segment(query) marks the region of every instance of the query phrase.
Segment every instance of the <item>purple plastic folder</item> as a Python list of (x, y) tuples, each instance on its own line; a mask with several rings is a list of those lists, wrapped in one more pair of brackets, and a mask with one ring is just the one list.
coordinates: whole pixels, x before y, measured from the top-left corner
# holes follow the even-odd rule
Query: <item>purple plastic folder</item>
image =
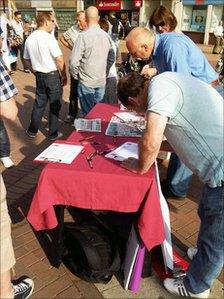
[(143, 268), (145, 253), (145, 245), (141, 242), (140, 246), (139, 246), (135, 262), (133, 269), (129, 286), (129, 290), (133, 291), (131, 292), (136, 292), (139, 290), (141, 278)]

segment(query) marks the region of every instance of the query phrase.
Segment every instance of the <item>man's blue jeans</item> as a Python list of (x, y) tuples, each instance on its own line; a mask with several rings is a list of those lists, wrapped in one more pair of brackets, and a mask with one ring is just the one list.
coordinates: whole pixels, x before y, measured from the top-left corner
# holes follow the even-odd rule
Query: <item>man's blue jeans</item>
[(34, 103), (32, 112), (31, 117), (31, 121), (28, 130), (33, 133), (37, 133), (39, 128), (42, 117), (47, 104), (49, 99), (49, 137), (53, 137), (57, 136), (58, 132), (58, 122), (59, 112), (61, 107), (62, 93), (62, 88), (60, 76), (58, 71), (48, 73), (44, 73), (36, 72), (36, 98)]
[(169, 164), (167, 172), (167, 177), (166, 182), (171, 191), (177, 196), (181, 197), (185, 197), (187, 195), (189, 183), (192, 175), (193, 174), (191, 170), (186, 167), (185, 165), (178, 157), (175, 153), (172, 153), (171, 155)]
[(10, 143), (8, 135), (5, 127), (4, 124), (3, 120), (0, 117), (0, 158), (7, 157), (10, 155)]
[(79, 82), (78, 87), (78, 92), (80, 103), (81, 109), (84, 116), (98, 103), (103, 100), (105, 92), (105, 85), (104, 87), (94, 88), (88, 87), (83, 84)]
[(192, 262), (190, 264), (187, 275), (184, 279), (184, 283), (188, 291), (196, 294), (204, 291), (210, 288), (213, 282), (218, 276), (222, 269), (224, 256), (224, 212), (224, 186), (222, 183), (222, 187), (211, 188), (206, 185), (204, 187), (201, 200), (199, 206), (198, 213), (201, 220), (201, 224), (198, 237), (197, 246), (198, 251)]

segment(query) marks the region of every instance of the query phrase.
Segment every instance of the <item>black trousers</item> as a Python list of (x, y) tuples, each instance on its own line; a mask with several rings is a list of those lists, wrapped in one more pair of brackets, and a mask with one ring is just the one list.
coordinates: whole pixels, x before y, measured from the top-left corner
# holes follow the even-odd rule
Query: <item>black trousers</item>
[(78, 111), (78, 80), (74, 79), (71, 75), (70, 89), (69, 104), (69, 115), (75, 118), (76, 118)]

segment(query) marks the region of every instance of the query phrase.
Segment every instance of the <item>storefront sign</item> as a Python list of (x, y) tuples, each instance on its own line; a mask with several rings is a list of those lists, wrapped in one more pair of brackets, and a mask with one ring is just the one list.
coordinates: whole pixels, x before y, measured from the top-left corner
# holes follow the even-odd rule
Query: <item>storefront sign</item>
[(120, 10), (121, 8), (121, 0), (97, 0), (97, 8), (100, 10)]
[(183, 0), (183, 5), (223, 5), (223, 0)]
[(136, 8), (140, 8), (142, 5), (142, 0), (133, 0), (134, 7)]

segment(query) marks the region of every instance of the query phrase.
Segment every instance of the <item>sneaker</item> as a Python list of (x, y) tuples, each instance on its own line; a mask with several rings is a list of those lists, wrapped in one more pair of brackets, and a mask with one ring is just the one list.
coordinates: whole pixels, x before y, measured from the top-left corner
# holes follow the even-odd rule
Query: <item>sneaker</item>
[(197, 249), (196, 247), (189, 247), (187, 251), (187, 255), (190, 260), (193, 260), (194, 256), (196, 255), (198, 250)]
[(67, 115), (65, 119), (64, 118), (64, 122), (69, 123), (73, 122), (75, 118), (72, 116), (71, 115)]
[(166, 199), (170, 198), (177, 199), (184, 199), (187, 197), (185, 196), (179, 196), (173, 193), (166, 182), (167, 181), (163, 181), (161, 182), (161, 186), (162, 192), (163, 194)]
[(208, 298), (210, 294), (210, 289), (206, 290), (203, 292), (196, 294), (192, 293), (186, 289), (183, 282), (183, 278), (179, 278), (175, 279), (171, 278), (166, 278), (163, 283), (168, 292), (169, 292), (172, 294), (179, 296), (195, 298)]
[(30, 132), (29, 130), (26, 130), (26, 134), (31, 138), (35, 138), (37, 134), (37, 133)]
[(4, 166), (5, 168), (9, 168), (14, 166), (14, 164), (12, 160), (11, 161), (10, 157), (2, 157), (4, 158), (0, 158), (0, 160)]
[(34, 284), (33, 280), (29, 278), (26, 278), (24, 279), (18, 283), (13, 285), (14, 293), (14, 299), (24, 299), (29, 298), (33, 291), (34, 285)]
[(63, 135), (63, 133), (59, 132), (58, 132), (56, 136), (53, 137), (49, 136), (48, 138), (52, 141), (54, 141), (61, 138)]

